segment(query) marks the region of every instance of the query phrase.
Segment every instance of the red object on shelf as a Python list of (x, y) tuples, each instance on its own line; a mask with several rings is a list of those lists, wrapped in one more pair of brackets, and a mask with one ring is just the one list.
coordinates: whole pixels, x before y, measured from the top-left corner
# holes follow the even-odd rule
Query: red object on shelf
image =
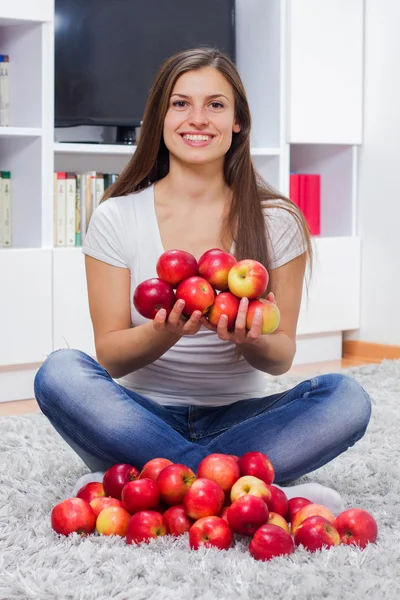
[(290, 174), (290, 199), (297, 204), (302, 211), (309, 225), (311, 235), (320, 235), (320, 197), (321, 179), (319, 174)]

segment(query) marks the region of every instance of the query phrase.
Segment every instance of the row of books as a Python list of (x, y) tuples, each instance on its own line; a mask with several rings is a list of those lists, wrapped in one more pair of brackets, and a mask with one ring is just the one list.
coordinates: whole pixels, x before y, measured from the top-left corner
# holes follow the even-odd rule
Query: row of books
[(0, 54), (0, 126), (10, 126), (10, 85), (9, 81), (10, 71), (10, 66), (9, 55), (4, 55)]
[(106, 189), (117, 180), (118, 175), (91, 171), (82, 173), (54, 172), (54, 246), (78, 246), (82, 245), (93, 212), (99, 204)]
[(0, 246), (5, 247), (11, 246), (11, 175), (10, 171), (0, 171)]
[(321, 178), (319, 174), (304, 174), (290, 173), (290, 190), (289, 194), (290, 198), (301, 210), (309, 226), (311, 235), (319, 236), (321, 232), (320, 229), (321, 197)]

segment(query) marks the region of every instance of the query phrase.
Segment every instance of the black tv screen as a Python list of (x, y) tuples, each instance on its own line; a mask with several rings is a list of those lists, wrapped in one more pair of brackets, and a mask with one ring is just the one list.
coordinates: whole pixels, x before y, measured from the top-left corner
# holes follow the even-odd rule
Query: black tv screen
[(175, 52), (199, 46), (213, 46), (225, 52), (235, 63), (235, 0), (55, 0), (55, 126), (93, 125), (110, 126), (139, 126), (142, 119), (145, 105), (154, 76), (163, 62)]

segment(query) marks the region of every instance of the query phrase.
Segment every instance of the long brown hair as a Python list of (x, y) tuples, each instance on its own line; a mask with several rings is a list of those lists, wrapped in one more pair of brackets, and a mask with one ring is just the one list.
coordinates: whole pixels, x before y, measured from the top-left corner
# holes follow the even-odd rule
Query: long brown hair
[(293, 214), (304, 240), (310, 268), (312, 261), (312, 247), (309, 229), (302, 213), (290, 199), (285, 197), (266, 182), (255, 169), (251, 157), (250, 144), (251, 117), (245, 90), (237, 69), (228, 56), (215, 48), (204, 47), (180, 52), (171, 57), (163, 64), (155, 78), (145, 108), (140, 135), (135, 153), (116, 181), (105, 192), (102, 201), (112, 197), (123, 196), (145, 188), (166, 176), (169, 171), (169, 153), (163, 138), (164, 120), (168, 109), (170, 97), (176, 82), (183, 73), (207, 67), (216, 68), (232, 86), (235, 100), (235, 119), (240, 125), (240, 132), (233, 133), (232, 144), (225, 157), (224, 170), (225, 180), (232, 193), (231, 205), (221, 231), (221, 239), (233, 238), (235, 245), (235, 254), (237, 259), (252, 258), (261, 262), (268, 268), (269, 262), (267, 243), (268, 230), (265, 226), (263, 210), (266, 201), (282, 201), (278, 204)]

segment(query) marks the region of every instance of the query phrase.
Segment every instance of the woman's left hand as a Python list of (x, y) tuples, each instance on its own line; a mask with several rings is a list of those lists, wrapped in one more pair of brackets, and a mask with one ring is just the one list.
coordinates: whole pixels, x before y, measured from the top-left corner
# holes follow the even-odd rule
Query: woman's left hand
[[(262, 318), (262, 314), (260, 309), (256, 309), (251, 329), (247, 331), (246, 324), (249, 301), (247, 298), (242, 298), (240, 302), (239, 308), (235, 323), (235, 327), (233, 331), (228, 331), (227, 326), (228, 319), (226, 315), (221, 315), (217, 327), (210, 323), (204, 315), (201, 319), (201, 323), (208, 329), (216, 332), (221, 340), (234, 342), (236, 344), (254, 344), (261, 338)], [(272, 302), (276, 303), (273, 293), (269, 293), (266, 299)]]

